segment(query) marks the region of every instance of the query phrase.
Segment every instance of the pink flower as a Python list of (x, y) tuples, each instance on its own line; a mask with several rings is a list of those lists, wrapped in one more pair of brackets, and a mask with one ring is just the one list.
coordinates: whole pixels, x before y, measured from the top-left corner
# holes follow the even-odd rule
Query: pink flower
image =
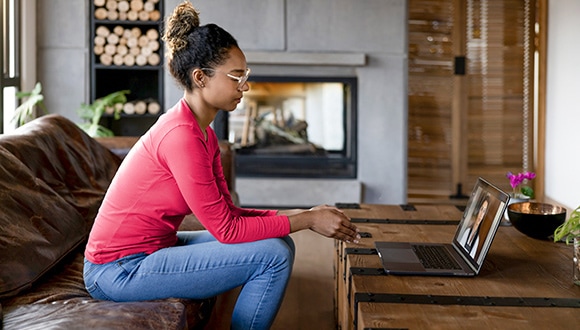
[[(537, 175), (533, 172), (526, 172), (515, 174), (511, 173), (513, 172), (508, 172), (506, 176), (509, 180), (510, 184), (514, 191), (514, 194), (516, 194), (516, 189), (525, 181), (534, 179)], [(532, 195), (534, 191), (530, 189), (532, 188), (527, 187), (527, 191), (531, 191)], [(529, 196), (526, 192), (524, 194)]]

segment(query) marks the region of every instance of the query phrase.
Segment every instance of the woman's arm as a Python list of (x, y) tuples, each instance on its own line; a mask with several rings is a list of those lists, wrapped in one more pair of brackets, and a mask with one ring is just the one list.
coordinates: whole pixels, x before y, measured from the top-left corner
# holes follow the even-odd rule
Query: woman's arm
[(360, 236), (357, 228), (341, 210), (335, 207), (326, 205), (320, 205), (307, 210), (297, 209), (280, 210), (277, 214), (288, 216), (290, 223), (291, 232), (294, 232), (306, 229), (310, 229), (324, 236), (350, 242), (358, 243)]

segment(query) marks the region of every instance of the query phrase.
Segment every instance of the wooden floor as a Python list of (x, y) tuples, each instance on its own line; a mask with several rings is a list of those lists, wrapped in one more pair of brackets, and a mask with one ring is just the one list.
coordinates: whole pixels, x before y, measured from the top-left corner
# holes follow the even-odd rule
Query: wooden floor
[(272, 329), (276, 330), (301, 329), (307, 330), (312, 329), (323, 330), (336, 328), (334, 317), (334, 292), (335, 288), (333, 264), (334, 256), (334, 241), (307, 230), (291, 234), (296, 244), (296, 260), (284, 301)]

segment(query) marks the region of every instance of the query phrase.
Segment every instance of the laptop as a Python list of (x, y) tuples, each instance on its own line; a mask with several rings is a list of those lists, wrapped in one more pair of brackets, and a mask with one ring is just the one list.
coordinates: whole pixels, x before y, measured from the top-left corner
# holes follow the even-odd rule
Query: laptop
[(428, 275), (451, 276), (475, 276), (479, 273), (502, 219), (509, 200), (509, 195), (499, 189), (484, 179), (480, 177), (476, 182), (467, 204), (461, 220), (457, 227), (452, 243), (387, 242), (381, 241), (374, 243), (386, 273), (394, 275)]

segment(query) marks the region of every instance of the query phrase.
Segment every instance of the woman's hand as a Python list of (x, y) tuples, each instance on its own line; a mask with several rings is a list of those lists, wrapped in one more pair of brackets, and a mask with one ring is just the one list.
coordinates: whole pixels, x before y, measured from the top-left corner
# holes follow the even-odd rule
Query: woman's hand
[(325, 205), (320, 205), (314, 207), (307, 211), (302, 212), (289, 216), (291, 224), (292, 232), (308, 228), (324, 236), (350, 242), (358, 243), (360, 236), (357, 228), (341, 210), (333, 206)]

